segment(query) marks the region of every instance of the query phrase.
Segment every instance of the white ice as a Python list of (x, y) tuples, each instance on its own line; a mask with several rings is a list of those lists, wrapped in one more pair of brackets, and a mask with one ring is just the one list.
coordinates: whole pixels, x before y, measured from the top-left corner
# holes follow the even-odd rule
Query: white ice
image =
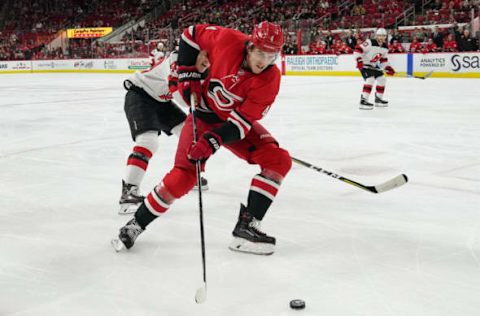
[[(197, 196), (194, 192), (176, 202), (167, 214), (152, 223), (129, 252), (115, 253), (108, 242), (129, 218), (117, 215), (121, 179), (131, 143), (127, 122), (124, 116), (122, 80), (128, 75), (96, 74), (19, 74), (0, 77), (0, 315), (230, 315), (411, 316), (440, 315), (477, 316), (480, 311), (480, 81), (473, 79), (389, 79), (385, 96), (390, 100), (390, 108), (359, 111), (358, 104), (362, 82), (359, 77), (283, 77), (280, 95), (263, 123), (292, 155), (365, 184), (376, 184), (404, 172), (411, 180), (405, 186), (379, 195), (372, 194), (311, 170), (295, 165), (285, 180), (278, 197), (263, 222), (264, 231), (277, 237), (276, 253), (271, 256), (257, 256), (231, 252), (227, 248), (241, 201), (245, 202), (251, 178), (257, 171), (222, 148), (209, 162), (206, 174), (211, 188), (204, 195), (208, 299), (202, 306), (194, 302), (195, 291), (202, 285)], [(148, 192), (172, 166), (177, 138), (161, 136), (159, 153), (152, 160), (142, 190)], [(287, 303), (294, 298), (305, 299), (307, 306), (303, 311), (290, 310)]]

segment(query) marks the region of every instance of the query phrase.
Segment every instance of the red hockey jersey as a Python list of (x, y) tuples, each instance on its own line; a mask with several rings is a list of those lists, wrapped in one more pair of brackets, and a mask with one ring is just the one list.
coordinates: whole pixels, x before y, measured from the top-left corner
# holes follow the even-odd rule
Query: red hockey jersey
[(279, 91), (281, 73), (276, 65), (272, 65), (259, 74), (254, 74), (241, 67), (246, 55), (246, 43), (250, 37), (239, 31), (214, 25), (198, 25), (190, 27), (183, 32), (182, 39), (193, 48), (206, 51), (211, 65), (208, 71), (208, 75), (203, 84), (202, 103), (197, 111), (208, 112), (213, 112), (222, 120), (232, 122), (239, 130), (242, 139), (248, 132), (254, 121), (259, 120), (265, 115), (274, 101)]

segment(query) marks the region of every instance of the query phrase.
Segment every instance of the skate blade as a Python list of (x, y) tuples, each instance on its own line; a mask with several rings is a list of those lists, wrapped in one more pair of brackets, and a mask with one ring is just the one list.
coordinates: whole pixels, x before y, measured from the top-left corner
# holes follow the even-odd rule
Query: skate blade
[(111, 244), (115, 251), (118, 252), (122, 251), (122, 250), (126, 249), (125, 245), (123, 243), (120, 239), (116, 238), (115, 238), (111, 240)]
[(138, 208), (141, 205), (139, 204), (121, 204), (118, 213), (120, 215), (126, 215), (130, 214), (135, 213)]
[(386, 104), (375, 104), (375, 107), (388, 107), (388, 104), (384, 105)]
[(371, 106), (359, 106), (359, 109), (362, 110), (371, 110), (375, 107)]
[(274, 253), (274, 249), (275, 245), (271, 244), (263, 243), (256, 243), (248, 241), (242, 238), (234, 237), (228, 248), (233, 251), (246, 253), (258, 255), (271, 255)]
[[(208, 185), (202, 185), (202, 191), (206, 191), (210, 189), (209, 188)], [(195, 185), (192, 190), (197, 191), (198, 191), (198, 187), (199, 186)]]

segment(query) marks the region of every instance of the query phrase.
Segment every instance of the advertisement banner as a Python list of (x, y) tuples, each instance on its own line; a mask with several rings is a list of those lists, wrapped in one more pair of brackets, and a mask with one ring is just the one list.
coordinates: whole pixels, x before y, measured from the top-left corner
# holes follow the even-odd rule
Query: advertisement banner
[(42, 60), (32, 61), (33, 72), (81, 72), (104, 73), (110, 73), (114, 72), (121, 73), (130, 73), (139, 70), (148, 69), (150, 66), (148, 58), (141, 58), (137, 59), (94, 59), (48, 60)]
[(312, 74), (324, 72), (338, 71), (343, 70), (348, 70), (344, 67), (342, 67), (342, 63), (340, 61), (341, 56), (331, 55), (286, 55), (285, 58), (285, 70), (286, 74), (301, 73), (312, 73)]
[(70, 38), (98, 38), (107, 35), (113, 31), (113, 27), (94, 27), (90, 28), (67, 29), (67, 37)]
[(453, 77), (458, 76), (462, 73), (464, 77), (471, 76), (476, 76), (480, 77), (480, 53), (438, 53), (436, 54), (413, 54), (413, 66), (414, 72), (425, 73), (433, 71), (433, 76), (438, 76)]
[[(480, 53), (436, 53), (434, 54), (390, 54), (388, 58), (390, 63), (397, 73), (404, 74), (422, 75), (433, 71), (431, 77), (472, 78), (480, 78)], [(121, 58), (119, 59), (81, 59), (59, 60), (11, 61), (0, 61), (0, 73), (7, 73), (36, 72), (40, 73), (49, 72), (80, 72), (103, 73), (130, 73), (150, 69), (150, 58)], [(359, 76), (360, 72), (356, 68), (356, 62), (353, 55), (286, 55), (275, 62), (286, 75), (312, 75), (335, 76)]]
[(130, 70), (146, 70), (150, 68), (150, 60), (148, 59), (130, 59), (128, 62), (127, 68)]
[(0, 73), (16, 73), (27, 72), (31, 72), (32, 68), (32, 64), (31, 61), (0, 61)]
[[(356, 67), (356, 62), (353, 55), (287, 55), (285, 58), (285, 75), (304, 75), (349, 76), (359, 76), (360, 74)], [(393, 54), (389, 56), (390, 62), (397, 72), (405, 72), (407, 65), (405, 54)]]

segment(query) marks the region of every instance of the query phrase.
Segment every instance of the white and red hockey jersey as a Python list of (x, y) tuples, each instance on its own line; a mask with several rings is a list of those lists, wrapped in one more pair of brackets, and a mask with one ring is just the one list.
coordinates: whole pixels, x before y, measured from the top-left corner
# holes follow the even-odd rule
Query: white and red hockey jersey
[(354, 52), (354, 56), (356, 61), (362, 60), (365, 65), (374, 68), (378, 68), (383, 69), (389, 65), (388, 58), (388, 48), (385, 42), (381, 46), (376, 39), (368, 39), (361, 44), (362, 45), (357, 45)]
[(152, 66), (159, 63), (163, 61), (165, 57), (165, 52), (161, 51), (157, 49), (155, 49), (150, 52), (150, 62)]
[(140, 72), (138, 71), (133, 74), (128, 80), (136, 86), (141, 88), (153, 98), (161, 102), (166, 102), (172, 100), (172, 94), (169, 85), (169, 77), (175, 76), (175, 71), (178, 54), (174, 51), (167, 56), (161, 63), (153, 65), (150, 69)]

